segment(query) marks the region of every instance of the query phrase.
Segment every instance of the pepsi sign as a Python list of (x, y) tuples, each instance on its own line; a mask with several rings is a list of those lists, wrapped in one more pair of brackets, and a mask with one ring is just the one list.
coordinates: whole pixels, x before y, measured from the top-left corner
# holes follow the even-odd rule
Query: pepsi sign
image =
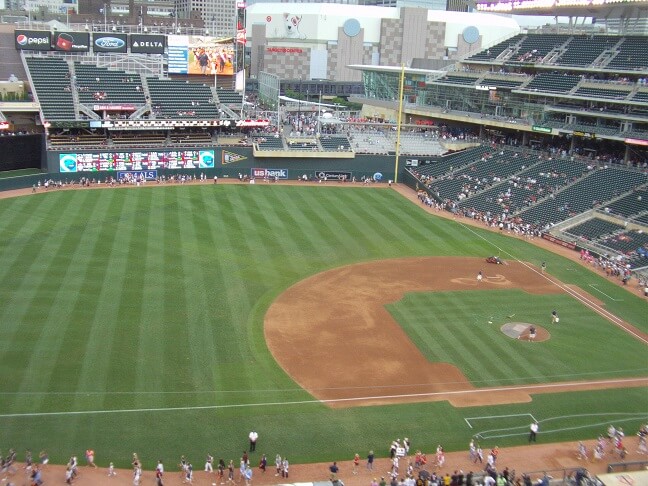
[(93, 52), (116, 53), (127, 53), (127, 34), (107, 33), (97, 33), (93, 35)]
[(15, 47), (18, 50), (51, 51), (51, 35), (49, 31), (16, 30), (14, 31)]
[(130, 42), (130, 49), (131, 53), (156, 54), (164, 54), (166, 36), (162, 35), (154, 35), (132, 34), (129, 36)]

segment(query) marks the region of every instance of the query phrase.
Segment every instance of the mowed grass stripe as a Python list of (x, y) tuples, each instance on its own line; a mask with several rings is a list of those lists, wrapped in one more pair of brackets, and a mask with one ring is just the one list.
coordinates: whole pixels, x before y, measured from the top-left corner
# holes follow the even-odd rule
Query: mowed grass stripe
[(237, 215), (237, 209), (227, 190), (219, 186), (211, 203), (214, 207), (210, 218), (211, 222), (210, 233), (215, 244), (214, 253), (218, 258), (211, 259), (211, 265), (208, 269), (215, 293), (212, 305), (212, 327), (216, 344), (216, 348), (213, 360), (214, 386), (216, 390), (238, 388), (237, 377), (231, 370), (238, 370), (239, 361), (243, 351), (241, 347), (241, 328), (246, 325), (245, 318), (250, 297), (246, 295), (246, 282), (239, 281), (245, 267), (252, 263), (247, 257), (246, 234)]
[(319, 261), (320, 248), (311, 237), (312, 235), (297, 224), (297, 219), (301, 213), (301, 208), (295, 206), (292, 202), (286, 200), (293, 191), (285, 191), (277, 190), (273, 187), (266, 187), (257, 188), (264, 193), (263, 205), (264, 213), (268, 219), (274, 233), (273, 237), (282, 240), (288, 260), (293, 266), (296, 274), (300, 273), (303, 266), (300, 258), (302, 254), (307, 254)]
[(189, 367), (189, 383), (187, 388), (193, 390), (209, 390), (214, 386), (212, 373), (212, 358), (215, 348), (207, 344), (212, 342), (210, 338), (212, 330), (210, 324), (212, 318), (209, 312), (209, 301), (205, 285), (205, 273), (211, 270), (209, 266), (202, 264), (200, 252), (207, 251), (208, 246), (204, 237), (208, 234), (203, 227), (203, 222), (198, 215), (200, 210), (199, 195), (194, 191), (178, 190), (178, 197), (190, 205), (183, 210), (184, 215), (179, 219), (179, 226), (182, 237), (180, 243), (180, 258), (182, 263), (184, 287), (184, 300), (190, 304), (186, 306), (187, 319), (192, 325), (186, 327), (180, 338), (186, 341), (190, 352), (185, 358), (185, 365)]
[(330, 267), (333, 262), (346, 261), (352, 255), (365, 259), (366, 247), (370, 242), (364, 235), (358, 232), (355, 226), (356, 221), (354, 215), (337, 203), (337, 190), (330, 188), (321, 188), (317, 187), (310, 191), (306, 188), (299, 188), (295, 191), (290, 191), (290, 195), (302, 218), (309, 222), (304, 227), (319, 240), (321, 248), (325, 250), (324, 256), (325, 260), (317, 263), (325, 268)]
[(143, 200), (140, 206), (146, 219), (142, 223), (141, 245), (137, 250), (137, 270), (141, 275), (141, 295), (139, 304), (141, 313), (140, 323), (132, 330), (137, 334), (138, 347), (136, 350), (138, 363), (133, 391), (143, 393), (136, 395), (135, 406), (142, 408), (167, 405), (164, 396), (147, 393), (163, 391), (165, 378), (162, 372), (164, 365), (164, 356), (161, 343), (169, 337), (165, 334), (164, 319), (161, 303), (164, 290), (163, 286), (165, 270), (163, 264), (163, 247), (164, 229), (161, 223), (162, 213), (166, 210), (164, 192), (157, 188), (144, 188), (139, 196)]
[[(116, 316), (113, 326), (113, 348), (121, 358), (111, 361), (107, 378), (107, 390), (114, 391), (133, 390), (135, 387), (138, 367), (145, 365), (138, 360), (139, 340), (139, 329), (142, 322), (142, 302), (144, 277), (142, 269), (142, 250), (147, 239), (148, 223), (147, 207), (145, 195), (149, 191), (140, 191), (135, 189), (119, 194), (125, 200), (120, 212), (114, 215), (119, 221), (115, 230), (117, 234), (110, 252), (110, 264), (120, 268), (122, 276), (112, 290), (111, 297)], [(123, 397), (123, 402), (129, 406), (136, 406), (135, 396)]]
[[(277, 272), (269, 278), (275, 279), (286, 272), (297, 278), (301, 271), (301, 265), (292, 258), (295, 248), (290, 231), (286, 232), (282, 227), (281, 220), (272, 206), (272, 187), (252, 187), (246, 194), (238, 193), (245, 198), (247, 221), (243, 221), (244, 226), (255, 225), (255, 229), (260, 233), (261, 239), (260, 243), (265, 246), (266, 259), (264, 261), (270, 269), (282, 269), (281, 272)], [(256, 271), (261, 271), (259, 265)]]
[(408, 252), (414, 254), (426, 254), (430, 244), (429, 240), (438, 236), (431, 229), (430, 223), (429, 219), (424, 211), (413, 211), (411, 207), (411, 203), (403, 198), (397, 193), (391, 190), (379, 191), (372, 190), (367, 192), (364, 198), (372, 207), (379, 208), (382, 216), (388, 221), (390, 221), (390, 226), (396, 229), (400, 230), (400, 234), (404, 244)]
[[(363, 234), (372, 242), (369, 251), (373, 258), (380, 254), (384, 249), (381, 244), (381, 240), (389, 242), (392, 249), (397, 252), (406, 251), (407, 245), (398, 239), (400, 235), (394, 231), (393, 225), (389, 224), (385, 224), (385, 220), (380, 213), (379, 208), (371, 207), (366, 201), (362, 194), (358, 191), (338, 190), (338, 196), (337, 200), (345, 206), (353, 208), (353, 215), (357, 220), (356, 227), (359, 233)], [(372, 190), (366, 189), (367, 193)]]
[[(439, 362), (460, 363), (459, 369), (474, 382), (479, 382), (487, 386), (494, 378), (488, 364), (493, 360), (493, 352), (483, 341), (488, 332), (487, 316), (476, 320), (474, 313), (476, 309), (471, 308), (467, 305), (456, 308), (457, 303), (457, 296), (450, 293), (445, 293), (435, 300), (433, 305), (421, 306), (429, 309), (429, 318), (420, 317), (421, 312), (417, 312), (415, 316), (408, 316), (407, 311), (409, 304), (404, 309), (400, 306), (401, 313), (398, 320), (412, 318), (420, 324), (412, 330), (417, 335), (412, 339), (422, 352), (432, 362)], [(417, 295), (425, 302), (425, 295)], [(515, 376), (515, 371), (511, 370), (511, 376)], [(413, 297), (414, 302), (420, 299)], [(500, 360), (495, 356), (497, 363)]]
[[(15, 339), (12, 345), (26, 353), (15, 364), (21, 366), (15, 377), (21, 376), (20, 391), (42, 391), (49, 390), (53, 387), (64, 386), (66, 390), (74, 389), (75, 373), (82, 355), (73, 351), (83, 348), (83, 342), (76, 339), (85, 330), (77, 325), (76, 304), (81, 289), (82, 281), (79, 277), (78, 266), (73, 264), (73, 255), (85, 242), (91, 243), (93, 235), (80, 232), (68, 232), (64, 238), (53, 237), (45, 241), (57, 242), (59, 246), (40, 261), (43, 277), (35, 293), (22, 322), (22, 330), (32, 335), (29, 342), (16, 343)], [(67, 213), (67, 217), (80, 218), (86, 213), (92, 213), (98, 204), (98, 200), (83, 194), (68, 195), (71, 204)], [(14, 403), (19, 410), (33, 410), (48, 409), (52, 404), (46, 400), (46, 396), (36, 396), (27, 403)], [(65, 401), (64, 406), (70, 407), (71, 401)], [(64, 384), (58, 383), (61, 379), (65, 379)]]
[(189, 342), (186, 338), (187, 315), (186, 286), (191, 282), (185, 282), (182, 255), (182, 238), (180, 220), (188, 216), (179, 202), (179, 187), (174, 187), (164, 191), (165, 204), (166, 206), (161, 223), (164, 227), (164, 255), (161, 263), (165, 268), (165, 274), (163, 300), (164, 325), (166, 332), (166, 338), (161, 345), (159, 350), (163, 355), (164, 368), (160, 371), (164, 376), (167, 383), (167, 389), (180, 391), (191, 389), (191, 372), (188, 362), (192, 351)]
[(22, 231), (26, 235), (30, 234), (29, 230), (32, 228), (26, 228), (26, 223), (36, 218), (41, 218), (39, 209), (46, 199), (40, 197), (16, 197), (3, 200), (4, 204), (0, 205), (0, 258), (4, 257), (4, 252), (12, 247), (11, 241)]
[[(88, 297), (85, 303), (93, 313), (82, 325), (88, 326), (89, 332), (85, 345), (85, 358), (82, 365), (77, 385), (78, 394), (75, 398), (75, 409), (101, 409), (121, 406), (120, 397), (105, 395), (101, 392), (111, 392), (116, 390), (110, 388), (109, 379), (112, 362), (122, 351), (114, 348), (116, 325), (119, 319), (119, 309), (116, 303), (120, 292), (127, 285), (126, 263), (121, 257), (114, 259), (113, 254), (115, 247), (121, 244), (120, 234), (117, 230), (118, 223), (110, 222), (94, 228), (98, 236), (94, 245), (88, 248), (90, 274), (97, 289), (96, 293)], [(119, 215), (128, 203), (124, 193), (116, 191), (101, 191), (101, 207), (104, 212), (103, 216), (114, 221), (114, 214)]]

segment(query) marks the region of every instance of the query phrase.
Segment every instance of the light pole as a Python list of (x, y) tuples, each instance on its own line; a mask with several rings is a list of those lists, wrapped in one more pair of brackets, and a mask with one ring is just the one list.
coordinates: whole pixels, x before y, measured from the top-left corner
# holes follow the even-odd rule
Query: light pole
[(108, 31), (107, 30), (107, 5), (105, 2), (103, 5), (104, 23), (104, 32)]
[(318, 110), (317, 129), (317, 135), (319, 136), (321, 132), (321, 109), (322, 97), (322, 93), (320, 89), (319, 94)]
[(301, 130), (300, 126), (301, 122), (301, 106), (302, 86), (302, 79), (300, 76), (299, 85), (298, 108), (297, 129), (297, 130), (301, 135)]

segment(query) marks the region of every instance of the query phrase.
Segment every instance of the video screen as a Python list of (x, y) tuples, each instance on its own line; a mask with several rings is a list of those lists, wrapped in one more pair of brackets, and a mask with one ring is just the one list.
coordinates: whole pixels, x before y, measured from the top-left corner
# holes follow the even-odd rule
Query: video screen
[(181, 151), (157, 152), (109, 152), (93, 153), (59, 154), (60, 173), (81, 172), (120, 171), (133, 171), (163, 169), (182, 169), (213, 168), (215, 157), (214, 150), (185, 150)]

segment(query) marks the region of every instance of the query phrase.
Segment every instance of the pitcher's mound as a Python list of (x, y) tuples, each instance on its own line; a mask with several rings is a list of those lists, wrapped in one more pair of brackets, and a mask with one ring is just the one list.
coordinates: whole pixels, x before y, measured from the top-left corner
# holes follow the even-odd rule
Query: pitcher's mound
[(550, 334), (545, 328), (536, 325), (534, 326), (536, 331), (535, 338), (531, 339), (529, 330), (530, 330), (532, 324), (519, 322), (505, 323), (501, 328), (501, 331), (506, 335), (512, 338), (527, 341), (541, 342), (550, 339)]

